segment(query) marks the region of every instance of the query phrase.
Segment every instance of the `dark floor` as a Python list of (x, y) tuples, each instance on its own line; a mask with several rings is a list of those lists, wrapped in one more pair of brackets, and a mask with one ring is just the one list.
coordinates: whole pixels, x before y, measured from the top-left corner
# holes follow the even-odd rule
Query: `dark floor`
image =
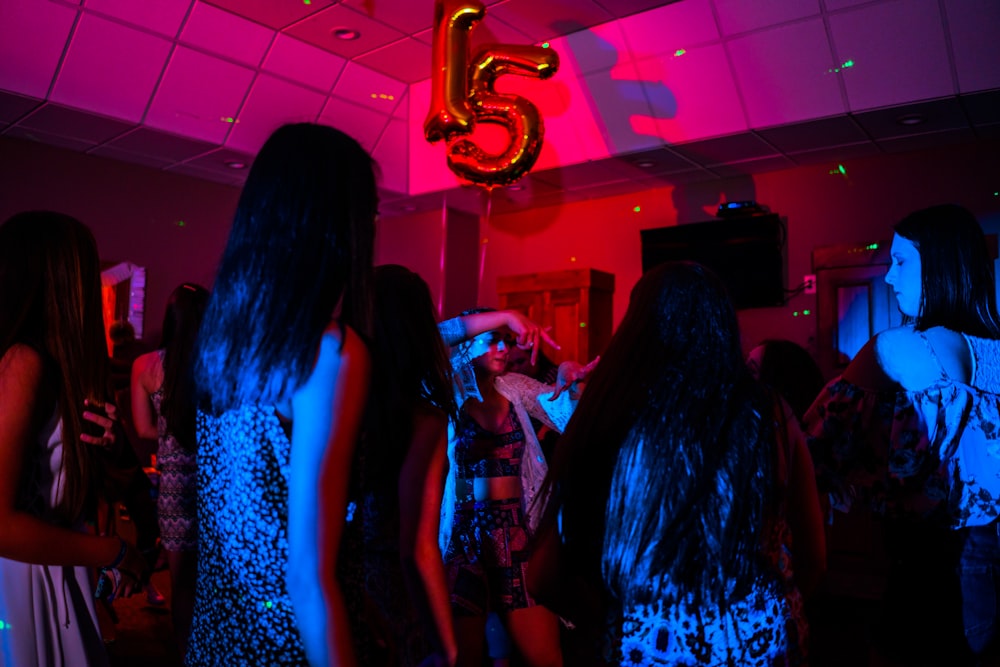
[(170, 585), (168, 572), (160, 571), (153, 574), (152, 582), (166, 598), (166, 604), (157, 606), (150, 604), (144, 592), (126, 599), (115, 600), (113, 607), (119, 621), (115, 624), (99, 609), (99, 615), (105, 640), (115, 638), (107, 644), (112, 667), (178, 667), (183, 664), (173, 642), (170, 612)]
[[(877, 606), (870, 601), (834, 597), (825, 599), (821, 605), (810, 605), (812, 640), (810, 667), (959, 667), (966, 663), (960, 659), (930, 660), (893, 660), (876, 650), (872, 634), (878, 615)], [(113, 625), (115, 640), (108, 645), (112, 667), (177, 667), (183, 664), (173, 643), (169, 608), (170, 600), (169, 576), (166, 571), (154, 573), (153, 582), (166, 598), (166, 604), (159, 606), (150, 605), (144, 593), (113, 603), (119, 622)]]

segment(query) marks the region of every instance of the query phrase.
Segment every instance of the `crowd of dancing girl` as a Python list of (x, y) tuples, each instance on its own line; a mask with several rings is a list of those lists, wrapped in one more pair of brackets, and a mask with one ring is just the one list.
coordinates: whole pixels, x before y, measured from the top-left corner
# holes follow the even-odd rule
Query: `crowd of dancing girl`
[[(768, 339), (746, 353), (736, 310), (721, 279), (699, 263), (670, 261), (645, 272), (631, 290), (625, 315), (599, 358), (551, 362), (560, 342), (521, 312), (476, 307), (441, 322), (425, 280), (403, 265), (374, 265), (378, 167), (357, 141), (331, 126), (299, 122), (276, 129), (253, 160), (211, 288), (179, 284), (168, 299), (159, 347), (134, 358), (126, 393), (113, 384), (103, 319), (97, 243), (82, 221), (50, 210), (18, 213), (0, 225), (0, 665), (108, 665), (96, 605), (147, 590), (155, 568), (169, 570), (171, 625), (183, 664), (444, 667), (507, 664), (531, 667), (642, 665), (673, 667), (809, 665), (811, 656), (809, 601), (824, 592), (829, 530), (849, 512), (866, 512), (882, 532), (890, 566), (870, 646), (885, 664), (995, 664), (1000, 555), (1000, 330), (993, 263), (980, 224), (968, 210), (952, 203), (918, 210), (896, 223), (887, 276), (905, 321), (875, 335), (838, 376), (824, 379), (809, 352), (791, 341)], [(119, 504), (136, 518), (136, 535), (114, 535), (100, 517)], [(128, 434), (156, 442), (156, 494)]]

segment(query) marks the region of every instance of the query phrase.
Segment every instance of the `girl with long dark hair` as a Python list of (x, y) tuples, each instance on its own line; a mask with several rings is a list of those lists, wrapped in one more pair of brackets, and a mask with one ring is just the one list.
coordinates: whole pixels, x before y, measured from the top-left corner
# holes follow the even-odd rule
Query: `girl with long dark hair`
[[(743, 360), (735, 310), (720, 280), (702, 266), (691, 263), (667, 263), (646, 272), (633, 289), (628, 308), (557, 446), (547, 484), (552, 494), (543, 525), (536, 571), (528, 586), (579, 626), (575, 640), (587, 646), (575, 652), (587, 664), (696, 665), (771, 665), (782, 659), (793, 665), (801, 655), (804, 627), (800, 596), (791, 579), (786, 516), (788, 447), (776, 440), (776, 402), (752, 378)], [(815, 488), (807, 486), (798, 501), (813, 503), (815, 521), (820, 521)], [(574, 590), (559, 587), (559, 582), (570, 582)]]
[[(94, 535), (98, 500), (105, 496), (105, 451), (113, 442), (111, 419), (97, 415), (97, 408), (110, 398), (108, 359), (103, 326), (99, 260), (92, 232), (74, 218), (54, 212), (36, 211), (17, 214), (0, 225), (0, 618), (6, 627), (0, 631), (0, 663), (12, 665), (108, 664), (95, 615), (93, 574), (96, 569), (118, 596), (138, 591), (149, 567), (137, 548), (118, 537)], [(86, 424), (98, 423), (100, 436), (85, 433)]]
[(370, 330), (368, 285), (372, 264), (377, 197), (373, 160), (355, 140), (332, 127), (303, 123), (282, 126), (264, 143), (247, 176), (196, 345), (194, 375), (199, 411), (197, 428), (199, 559), (194, 621), (186, 660), (189, 665), (355, 664), (348, 623), (336, 571), (340, 540), (346, 516), (349, 473), (368, 390), (370, 360), (364, 339)]
[(196, 469), (195, 407), (191, 377), (192, 356), (197, 335), (209, 296), (208, 290), (199, 285), (184, 283), (175, 289), (169, 297), (163, 323), (161, 344), (158, 350), (142, 355), (134, 361), (131, 372), (131, 398), (133, 419), (138, 436), (157, 440), (156, 462), (160, 477), (157, 498), (157, 511), (162, 543), (167, 559), (171, 580), (173, 626), (180, 654), (184, 656), (193, 612), (197, 559)]

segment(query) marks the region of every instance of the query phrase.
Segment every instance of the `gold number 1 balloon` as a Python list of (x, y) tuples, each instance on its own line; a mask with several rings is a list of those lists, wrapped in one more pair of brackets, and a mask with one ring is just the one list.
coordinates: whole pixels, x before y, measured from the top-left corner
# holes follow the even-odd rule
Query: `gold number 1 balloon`
[[(515, 182), (531, 169), (540, 154), (544, 133), (543, 121), (535, 105), (522, 96), (495, 92), (495, 82), (501, 75), (512, 74), (542, 79), (550, 78), (558, 70), (559, 56), (551, 49), (525, 45), (490, 45), (483, 48), (470, 61), (469, 52), (470, 32), (485, 14), (485, 7), (478, 1), (440, 0), (436, 3), (433, 43), (431, 108), (424, 125), (426, 139), (431, 142), (448, 141), (448, 163), (452, 171), (464, 179), (489, 189)], [(477, 122), (501, 125), (507, 130), (509, 141), (507, 148), (499, 154), (489, 154), (463, 135), (471, 134)]]

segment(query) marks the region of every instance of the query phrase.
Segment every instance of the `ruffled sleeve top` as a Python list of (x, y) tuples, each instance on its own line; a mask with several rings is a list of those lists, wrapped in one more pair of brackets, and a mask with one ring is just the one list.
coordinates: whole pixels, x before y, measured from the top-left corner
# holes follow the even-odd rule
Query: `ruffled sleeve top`
[(1000, 513), (1000, 341), (962, 335), (972, 357), (971, 379), (968, 383), (949, 378), (923, 332), (914, 332), (926, 345), (903, 361), (906, 365), (926, 364), (936, 370), (937, 379), (917, 387), (899, 385), (872, 387), (853, 382), (846, 378), (870, 376), (862, 366), (879, 363), (875, 355), (860, 355), (844, 375), (833, 380), (824, 389), (803, 418), (821, 494), (828, 494), (833, 508), (846, 512), (853, 505), (865, 505), (876, 513), (895, 518), (924, 518), (945, 510), (954, 528), (990, 524)]

